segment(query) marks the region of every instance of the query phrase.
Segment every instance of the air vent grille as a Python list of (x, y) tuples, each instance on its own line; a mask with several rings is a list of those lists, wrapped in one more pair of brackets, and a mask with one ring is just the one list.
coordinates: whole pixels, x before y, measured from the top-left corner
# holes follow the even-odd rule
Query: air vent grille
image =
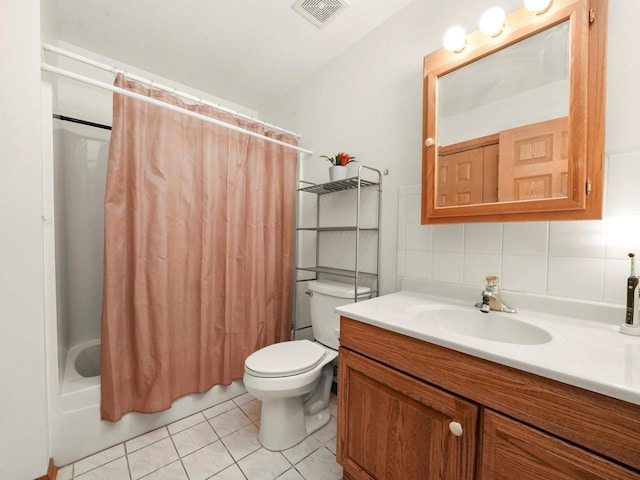
[(321, 28), (327, 24), (341, 13), (349, 4), (347, 0), (299, 0), (293, 5), (293, 9), (295, 10), (317, 27)]

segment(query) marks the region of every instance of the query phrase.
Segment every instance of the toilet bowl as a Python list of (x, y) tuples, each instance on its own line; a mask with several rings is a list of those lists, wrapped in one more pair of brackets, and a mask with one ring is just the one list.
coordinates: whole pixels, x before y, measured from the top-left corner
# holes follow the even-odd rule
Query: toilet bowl
[[(277, 451), (291, 447), (298, 443), (309, 434), (327, 424), (330, 420), (328, 400), (333, 379), (333, 363), (337, 358), (338, 352), (308, 340), (300, 340), (275, 344), (260, 350), (246, 359), (245, 363), (244, 384), (248, 392), (262, 401), (262, 408), (259, 433), (259, 442), (267, 449)], [(262, 368), (264, 358), (269, 358), (266, 367)]]
[[(337, 335), (339, 317), (333, 310), (338, 306), (352, 303), (354, 298), (354, 286), (338, 282), (326, 281), (310, 281), (308, 286), (311, 293), (310, 306), (313, 333), (317, 341), (300, 340), (277, 343), (266, 347), (250, 355), (245, 361), (244, 382), (246, 390), (262, 402), (262, 408), (258, 440), (264, 448), (275, 451), (284, 450), (295, 445), (330, 421), (329, 402), (334, 369), (337, 362), (339, 341)], [(370, 288), (358, 287), (358, 299), (369, 298)]]

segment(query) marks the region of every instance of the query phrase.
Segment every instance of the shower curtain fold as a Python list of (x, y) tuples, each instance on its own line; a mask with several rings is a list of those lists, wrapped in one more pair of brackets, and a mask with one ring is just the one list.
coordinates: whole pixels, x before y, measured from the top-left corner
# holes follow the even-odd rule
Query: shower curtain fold
[[(262, 346), (290, 339), (296, 151), (115, 93), (105, 204), (105, 263), (102, 324), (102, 418), (116, 422), (127, 412), (151, 413), (167, 409), (176, 398), (243, 377), (244, 358)], [(118, 74), (115, 85), (261, 133), (264, 127), (200, 105), (188, 105), (169, 93), (147, 88)], [(296, 144), (294, 136), (265, 132), (283, 141)]]

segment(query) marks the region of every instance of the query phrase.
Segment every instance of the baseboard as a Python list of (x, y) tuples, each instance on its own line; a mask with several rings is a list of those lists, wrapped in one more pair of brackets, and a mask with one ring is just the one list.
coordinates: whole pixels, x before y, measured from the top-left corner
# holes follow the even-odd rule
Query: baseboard
[(47, 473), (35, 480), (55, 480), (57, 475), (58, 468), (55, 466), (53, 458), (51, 458), (49, 462)]

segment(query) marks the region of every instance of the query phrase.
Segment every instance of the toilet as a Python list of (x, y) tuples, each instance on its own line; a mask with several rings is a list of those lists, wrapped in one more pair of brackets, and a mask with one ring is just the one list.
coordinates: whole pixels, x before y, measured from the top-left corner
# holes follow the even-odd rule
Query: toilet
[[(254, 352), (245, 361), (243, 381), (247, 391), (262, 402), (262, 408), (258, 441), (268, 450), (279, 451), (292, 447), (330, 421), (329, 403), (334, 367), (337, 362), (339, 342), (339, 316), (333, 311), (336, 307), (354, 302), (354, 285), (328, 280), (308, 281), (310, 300), (310, 312), (314, 341), (304, 340), (287, 341), (271, 345)], [(358, 299), (370, 298), (370, 288), (358, 286)]]

